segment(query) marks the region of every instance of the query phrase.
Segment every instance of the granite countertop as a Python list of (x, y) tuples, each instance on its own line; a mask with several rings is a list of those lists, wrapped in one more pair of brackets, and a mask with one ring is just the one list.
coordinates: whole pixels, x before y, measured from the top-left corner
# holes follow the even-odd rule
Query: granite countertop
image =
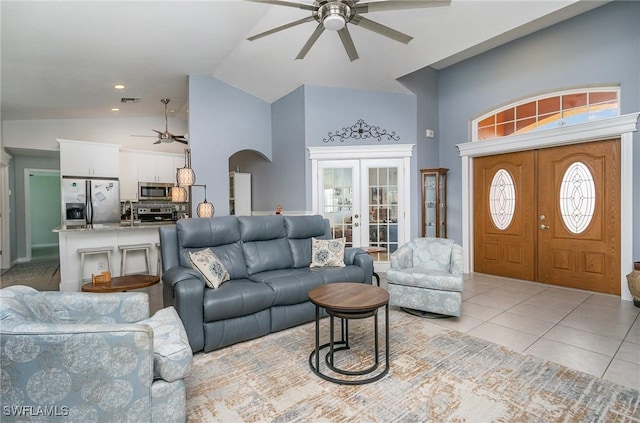
[(55, 228), (52, 231), (57, 233), (64, 232), (85, 232), (106, 231), (123, 230), (148, 229), (156, 229), (161, 226), (175, 224), (175, 222), (144, 222), (134, 221), (134, 226), (131, 226), (130, 221), (122, 221), (121, 223), (101, 224), (95, 224), (91, 227), (80, 226), (67, 228), (63, 226)]

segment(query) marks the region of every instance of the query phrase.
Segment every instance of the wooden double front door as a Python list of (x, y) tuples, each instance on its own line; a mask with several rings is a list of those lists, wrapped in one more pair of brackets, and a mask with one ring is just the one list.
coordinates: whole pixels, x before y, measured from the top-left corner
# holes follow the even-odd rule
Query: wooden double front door
[(474, 270), (478, 272), (620, 295), (620, 140), (608, 140), (574, 145), (476, 158), (473, 163), (474, 171)]

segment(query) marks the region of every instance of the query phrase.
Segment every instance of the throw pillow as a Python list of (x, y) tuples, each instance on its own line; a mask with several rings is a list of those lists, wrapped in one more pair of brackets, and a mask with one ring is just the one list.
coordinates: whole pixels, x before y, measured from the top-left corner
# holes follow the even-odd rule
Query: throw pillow
[(344, 258), (344, 254), (346, 238), (323, 240), (312, 238), (312, 261), (309, 267), (345, 267)]
[(216, 289), (224, 282), (229, 280), (230, 276), (227, 270), (218, 257), (213, 252), (210, 248), (194, 252), (189, 252), (192, 267), (200, 272), (204, 278), (206, 284), (211, 288)]

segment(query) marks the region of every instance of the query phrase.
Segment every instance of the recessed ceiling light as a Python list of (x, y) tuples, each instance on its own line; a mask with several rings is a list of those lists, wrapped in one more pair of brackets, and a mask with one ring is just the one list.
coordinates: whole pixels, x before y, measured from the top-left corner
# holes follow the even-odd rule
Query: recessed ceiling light
[(115, 107), (111, 108), (111, 110), (112, 112), (116, 112), (120, 111), (120, 108)]
[(122, 84), (117, 84), (113, 86), (113, 88), (118, 90), (122, 90), (126, 88), (126, 86)]

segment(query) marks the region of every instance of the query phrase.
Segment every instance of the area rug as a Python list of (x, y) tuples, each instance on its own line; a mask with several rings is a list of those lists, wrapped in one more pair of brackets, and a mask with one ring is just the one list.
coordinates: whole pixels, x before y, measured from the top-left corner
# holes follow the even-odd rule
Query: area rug
[(60, 275), (59, 270), (59, 260), (40, 260), (17, 264), (0, 276), (0, 288), (16, 285), (24, 285), (32, 287), (40, 291), (44, 291), (59, 290)]
[[(208, 353), (197, 353), (194, 358), (194, 367), (187, 379), (187, 413), (190, 422), (491, 422), (640, 422), (640, 392), (596, 377), (530, 356), (517, 353), (498, 345), (457, 332), (438, 329), (419, 318), (392, 309), (390, 313), (391, 343), (391, 371), (378, 382), (357, 386), (339, 385), (320, 379), (309, 369), (308, 356), (314, 345), (314, 323), (308, 324)], [(372, 345), (372, 324), (363, 320), (352, 322), (350, 329), (352, 345)], [(355, 358), (367, 356), (366, 346), (355, 352)], [(328, 327), (328, 319), (323, 319), (322, 328)]]

